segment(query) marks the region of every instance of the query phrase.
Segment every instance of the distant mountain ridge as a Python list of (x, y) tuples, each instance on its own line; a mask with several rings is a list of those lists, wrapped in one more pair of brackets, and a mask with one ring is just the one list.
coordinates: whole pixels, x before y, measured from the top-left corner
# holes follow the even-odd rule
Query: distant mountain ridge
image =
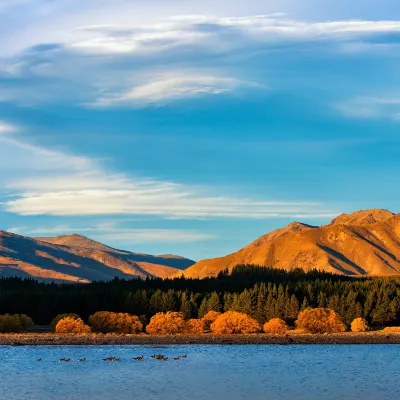
[(289, 270), (299, 267), (305, 270), (318, 269), (333, 273), (358, 276), (363, 275), (395, 275), (400, 274), (400, 214), (395, 214), (389, 211), (380, 209), (358, 211), (350, 214), (342, 214), (336, 218), (329, 224), (319, 227), (296, 222), (262, 236), (238, 251), (223, 257), (200, 261), (182, 272), (178, 272), (175, 276), (183, 276), (191, 278), (203, 278), (209, 276), (215, 276), (226, 268), (230, 270), (238, 264), (256, 264)]
[(0, 231), (0, 276), (9, 276), (30, 277), (41, 280), (76, 282), (105, 281), (118, 277), (126, 279), (153, 277), (166, 278), (192, 265), (194, 261), (178, 256), (169, 255), (165, 256), (156, 256), (114, 249), (101, 243), (77, 234), (54, 237), (31, 238), (18, 235), (4, 231)]

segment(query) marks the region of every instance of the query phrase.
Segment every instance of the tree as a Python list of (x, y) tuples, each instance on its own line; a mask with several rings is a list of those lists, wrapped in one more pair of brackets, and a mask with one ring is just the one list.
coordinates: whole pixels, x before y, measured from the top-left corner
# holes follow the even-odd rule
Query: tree
[(211, 325), (211, 329), (213, 333), (218, 334), (255, 333), (260, 331), (260, 326), (258, 322), (247, 315), (239, 312), (232, 311), (228, 311), (218, 316), (215, 321)]
[(219, 312), (214, 311), (210, 311), (201, 319), (203, 323), (203, 327), (205, 331), (209, 331), (212, 323), (215, 322), (215, 321), (221, 313)]
[(91, 330), (89, 326), (85, 324), (83, 320), (79, 318), (77, 319), (73, 317), (66, 317), (62, 319), (57, 323), (55, 331), (58, 333), (75, 334), (80, 334), (89, 333)]
[(21, 331), (30, 327), (33, 323), (32, 319), (24, 314), (6, 314), (4, 315), (0, 315), (0, 332), (2, 333), (11, 332), (16, 333)]
[(186, 324), (183, 317), (183, 314), (178, 312), (167, 312), (165, 313), (158, 313), (153, 316), (150, 321), (146, 328), (146, 332), (150, 334), (157, 335), (171, 335), (184, 333), (186, 328)]
[(354, 332), (365, 332), (369, 330), (368, 324), (366, 320), (365, 319), (360, 317), (353, 320), (353, 321), (351, 324), (351, 331)]
[(219, 295), (215, 292), (212, 292), (210, 297), (208, 301), (208, 311), (222, 312), (221, 311), (221, 307)]
[(190, 319), (193, 315), (193, 305), (191, 301), (190, 301), (186, 292), (184, 292), (181, 297), (181, 304), (180, 311), (183, 315), (185, 320), (186, 319)]
[(186, 322), (186, 333), (191, 334), (201, 334), (205, 332), (204, 321), (204, 319), (191, 319)]
[(66, 313), (62, 314), (58, 314), (56, 317), (55, 316), (51, 322), (51, 328), (54, 333), (56, 331), (56, 327), (58, 323), (60, 320), (65, 318), (68, 317), (76, 319), (78, 319), (81, 317), (77, 314), (73, 313)]
[(298, 318), (296, 322), (296, 328), (303, 329), (314, 334), (342, 332), (346, 331), (346, 327), (340, 318), (335, 311), (329, 309), (323, 308), (307, 308), (299, 314)]
[(283, 334), (287, 333), (288, 329), (288, 327), (285, 321), (279, 318), (274, 318), (264, 324), (263, 329), (265, 333), (274, 334)]
[(103, 311), (101, 312), (97, 312), (89, 317), (89, 323), (94, 331), (106, 333), (111, 332), (127, 334), (133, 334), (137, 333), (141, 331), (143, 327), (142, 323), (138, 317), (125, 313), (116, 313)]

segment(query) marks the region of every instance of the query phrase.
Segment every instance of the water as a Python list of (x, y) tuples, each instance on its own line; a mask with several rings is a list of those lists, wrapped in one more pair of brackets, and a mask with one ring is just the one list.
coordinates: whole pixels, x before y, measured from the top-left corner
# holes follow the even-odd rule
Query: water
[[(244, 346), (190, 345), (185, 346), (58, 346), (0, 347), (0, 399), (9, 400), (89, 400), (173, 399), (196, 400), (212, 399), (281, 400), (359, 400), (400, 400), (400, 345), (379, 345), (331, 346), (327, 345), (297, 346), (248, 345)], [(147, 358), (143, 362), (133, 361), (132, 357), (143, 355), (147, 356), (160, 353), (170, 357), (169, 361), (159, 361)], [(121, 357), (121, 361), (108, 363), (101, 360), (109, 356)], [(188, 357), (179, 361), (172, 361), (171, 357), (187, 353)], [(57, 360), (62, 357), (71, 358), (71, 363), (62, 363)], [(86, 363), (77, 363), (77, 358), (87, 357)], [(42, 358), (43, 362), (36, 362), (37, 358)]]

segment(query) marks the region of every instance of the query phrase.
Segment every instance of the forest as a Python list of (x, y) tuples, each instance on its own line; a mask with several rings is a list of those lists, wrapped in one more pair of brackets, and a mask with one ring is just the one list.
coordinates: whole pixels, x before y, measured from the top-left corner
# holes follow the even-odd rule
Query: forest
[(142, 320), (148, 320), (157, 313), (171, 311), (181, 312), (185, 319), (202, 318), (210, 311), (222, 312), (237, 311), (248, 315), (262, 324), (274, 318), (280, 318), (292, 325), (300, 312), (310, 307), (315, 308), (320, 307), (332, 309), (339, 315), (345, 324), (349, 325), (355, 318), (364, 317), (371, 326), (397, 325), (400, 317), (400, 277), (373, 277), (358, 278), (337, 275), (316, 271), (305, 272), (301, 269), (288, 271), (252, 265), (239, 265), (231, 273), (224, 271), (214, 278), (198, 279), (176, 278), (172, 280), (167, 279), (127, 280), (114, 279), (108, 282), (95, 282), (88, 284), (63, 284), (39, 282), (31, 279), (7, 278), (0, 279), (0, 314), (27, 314), (37, 325), (49, 325), (54, 317), (63, 313), (76, 313), (85, 320), (98, 311), (122, 312), (140, 316)]

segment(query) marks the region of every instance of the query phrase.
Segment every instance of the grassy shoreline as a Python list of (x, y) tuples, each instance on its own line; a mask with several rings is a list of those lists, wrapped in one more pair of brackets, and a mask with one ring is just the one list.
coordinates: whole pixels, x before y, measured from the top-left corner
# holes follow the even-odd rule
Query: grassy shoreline
[(0, 345), (17, 346), (42, 345), (81, 345), (85, 346), (92, 345), (155, 345), (222, 344), (230, 345), (237, 344), (243, 345), (250, 344), (274, 344), (278, 345), (301, 344), (316, 345), (326, 344), (330, 345), (335, 344), (400, 344), (400, 332), (380, 332), (357, 333), (351, 332), (332, 334), (317, 335), (309, 334), (290, 334), (280, 335), (258, 334), (216, 335), (211, 334), (193, 335), (156, 336), (144, 334), (134, 335), (103, 335), (99, 334), (77, 335), (63, 335), (51, 333), (31, 333), (9, 334), (0, 334)]

